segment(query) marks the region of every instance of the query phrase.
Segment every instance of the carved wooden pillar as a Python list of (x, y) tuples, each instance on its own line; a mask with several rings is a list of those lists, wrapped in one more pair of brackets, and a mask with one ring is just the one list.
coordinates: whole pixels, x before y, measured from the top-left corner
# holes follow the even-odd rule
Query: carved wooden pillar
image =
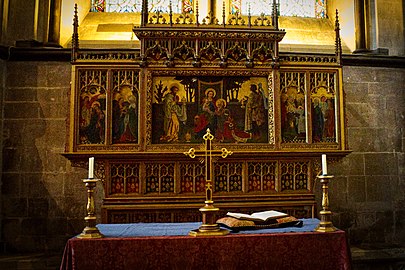
[(208, 13), (214, 15), (212, 16), (216, 17), (216, 0), (210, 0), (209, 2)]
[(141, 26), (145, 26), (148, 22), (148, 0), (143, 0), (142, 3), (142, 13), (141, 22)]
[(279, 4), (275, 1), (277, 0), (273, 0), (272, 9), (272, 24), (277, 31), (278, 29), (278, 14), (279, 10), (278, 12)]

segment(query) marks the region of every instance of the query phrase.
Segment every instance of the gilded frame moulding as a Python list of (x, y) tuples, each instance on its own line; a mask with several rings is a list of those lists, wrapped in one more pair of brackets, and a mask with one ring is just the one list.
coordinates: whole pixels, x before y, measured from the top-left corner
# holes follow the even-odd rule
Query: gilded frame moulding
[[(162, 151), (174, 153), (179, 151), (179, 146), (182, 151), (190, 146), (190, 143), (176, 143), (172, 145), (160, 143), (153, 139), (153, 103), (154, 79), (167, 77), (190, 78), (207, 78), (211, 77), (218, 78), (238, 77), (259, 78), (266, 81), (266, 86), (268, 101), (267, 121), (268, 126), (266, 143), (251, 143), (225, 144), (237, 151), (301, 151), (298, 149), (310, 149), (314, 151), (329, 150), (347, 150), (344, 133), (346, 122), (344, 117), (343, 94), (341, 72), (341, 67), (310, 67), (282, 65), (279, 70), (253, 69), (244, 70), (224, 69), (196, 69), (182, 70), (178, 68), (160, 70), (151, 68), (145, 70), (123, 65), (104, 66), (74, 65), (75, 73), (80, 70), (112, 72), (129, 70), (137, 72), (139, 79), (139, 94), (138, 101), (144, 104), (138, 104), (138, 122), (139, 142), (135, 144), (119, 144), (110, 142), (112, 134), (108, 135), (108, 143), (100, 144), (81, 144), (77, 142), (78, 120), (75, 115), (80, 115), (77, 89), (71, 98), (74, 105), (75, 114), (71, 114), (70, 122), (76, 125), (70, 136), (75, 138), (70, 146), (73, 151), (78, 152), (104, 151), (111, 152), (148, 152), (153, 153)], [(280, 137), (280, 131), (277, 131), (280, 126), (279, 112), (280, 108), (279, 100), (283, 87), (281, 79), (286, 73), (305, 73), (305, 80), (304, 85), (305, 91), (311, 91), (320, 87), (325, 87), (335, 92), (336, 110), (336, 141), (313, 142), (283, 141)], [(113, 78), (108, 78), (105, 87), (111, 90)], [(333, 76), (332, 82), (321, 78), (329, 74)], [(75, 80), (75, 86), (79, 79), (76, 73)], [(222, 147), (220, 143), (213, 147)], [(107, 118), (111, 120), (111, 115), (107, 115)], [(333, 85), (327, 87), (327, 83)], [(79, 85), (74, 87), (80, 89)], [(273, 89), (278, 89), (275, 93)], [(312, 105), (308, 103), (308, 108)]]
[(176, 143), (172, 144), (162, 143), (158, 143), (154, 136), (153, 119), (155, 119), (153, 112), (155, 79), (158, 78), (192, 78), (192, 80), (199, 80), (199, 78), (213, 77), (216, 78), (230, 78), (239, 77), (254, 78), (262, 80), (267, 84), (266, 89), (268, 101), (268, 109), (266, 113), (266, 123), (268, 123), (268, 127), (266, 130), (266, 141), (263, 143), (246, 143), (246, 139), (243, 144), (241, 139), (238, 143), (223, 143), (215, 144), (214, 148), (221, 148), (221, 145), (226, 145), (232, 147), (232, 149), (242, 151), (249, 151), (261, 149), (274, 150), (275, 135), (274, 126), (274, 106), (272, 71), (260, 70), (176, 70), (149, 70), (146, 75), (146, 80), (147, 84), (146, 89), (146, 132), (145, 136), (146, 142), (146, 151), (151, 151), (174, 152), (186, 150), (192, 145), (200, 144), (194, 140), (194, 143)]
[[(93, 66), (85, 65), (75, 65), (73, 71), (75, 75), (72, 83), (73, 87), (70, 97), (71, 107), (72, 112), (69, 121), (71, 141), (67, 148), (74, 152), (132, 152), (141, 150), (139, 134), (141, 134), (140, 123), (140, 98), (142, 97), (140, 86), (142, 74), (141, 69), (128, 66), (118, 65)], [(121, 143), (115, 139), (114, 129), (112, 121), (117, 122), (117, 117), (115, 111), (114, 106), (118, 106), (118, 96), (122, 101), (120, 107), (126, 111), (131, 110), (135, 112), (137, 126), (133, 132), (137, 139)], [(96, 108), (95, 103), (101, 108), (99, 115), (99, 123), (102, 123), (103, 129), (98, 132), (104, 134), (98, 139), (83, 139), (95, 133), (90, 129), (93, 113)], [(128, 123), (129, 121), (122, 118), (122, 122)], [(87, 125), (89, 128), (84, 129)], [(88, 129), (90, 133), (86, 132)]]
[[(307, 131), (306, 137), (302, 141), (288, 140), (283, 140), (283, 125), (281, 120), (281, 126), (280, 149), (284, 151), (296, 151), (300, 148), (316, 151), (328, 150), (329, 151), (347, 151), (346, 132), (346, 122), (344, 110), (344, 95), (342, 79), (342, 67), (332, 65), (322, 66), (295, 66), (291, 65), (280, 65), (280, 80), (278, 89), (282, 103), (280, 106), (283, 106), (284, 94), (290, 91), (286, 89), (293, 89), (305, 97), (306, 115), (308, 119), (306, 119)], [(324, 119), (327, 118), (325, 111), (328, 107), (332, 109), (333, 115), (329, 122), (333, 128), (331, 132), (330, 138), (316, 139), (316, 135), (314, 123), (315, 114), (314, 110), (315, 102), (322, 100), (324, 105), (325, 110), (322, 113)], [(286, 83), (286, 76), (292, 76), (295, 75), (296, 79), (290, 79)], [(296, 77), (302, 75), (302, 77), (299, 81)], [(326, 101), (330, 102), (331, 105), (326, 105)], [(297, 106), (297, 100), (295, 102)], [(280, 121), (279, 115), (278, 121)]]

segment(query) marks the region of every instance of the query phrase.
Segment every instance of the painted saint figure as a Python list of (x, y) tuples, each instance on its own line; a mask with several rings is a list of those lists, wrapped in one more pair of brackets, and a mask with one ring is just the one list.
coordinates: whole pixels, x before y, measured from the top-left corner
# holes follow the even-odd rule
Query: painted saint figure
[(324, 118), (321, 107), (319, 98), (314, 98), (313, 100), (312, 113), (312, 122), (313, 138), (314, 142), (318, 142), (322, 141), (323, 136), (324, 124)]
[(304, 105), (299, 105), (297, 109), (296, 110), (297, 118), (296, 123), (297, 121), (297, 130), (299, 135), (302, 135), (306, 133), (306, 125), (305, 120), (306, 122), (305, 115), (305, 110), (303, 106)]
[(221, 98), (216, 101), (216, 107), (215, 114), (217, 126), (216, 133), (216, 137), (218, 141), (222, 142), (224, 139), (224, 127), (227, 116), (225, 113), (226, 109), (226, 104), (227, 106), (226, 100)]
[(83, 100), (82, 103), (81, 113), (80, 126), (82, 128), (86, 128), (89, 126), (91, 117), (91, 104), (89, 96), (85, 95)]
[(245, 132), (252, 132), (253, 137), (260, 138), (261, 134), (261, 130), (264, 126), (266, 119), (264, 103), (264, 98), (260, 92), (259, 92), (256, 84), (251, 84), (250, 89), (250, 93), (246, 104), (245, 121)]
[(215, 96), (216, 96), (216, 92), (213, 88), (209, 88), (205, 90), (205, 96), (202, 101), (201, 108), (199, 114), (195, 116), (194, 121), (194, 131), (196, 138), (202, 138), (208, 128), (214, 136), (217, 128), (217, 121), (216, 112), (217, 106)]
[(324, 118), (325, 120), (324, 129), (324, 133), (326, 137), (330, 139), (335, 137), (335, 116), (334, 107), (332, 99), (328, 99), (326, 100), (327, 104), (327, 109), (325, 112)]
[(186, 103), (185, 98), (179, 104), (179, 97), (177, 94), (180, 88), (176, 85), (171, 86), (169, 91), (164, 97), (163, 104), (164, 102), (164, 135), (160, 139), (160, 141), (165, 142), (174, 142), (178, 141), (179, 137), (180, 126), (180, 122), (184, 122), (187, 120)]
[(123, 121), (120, 121), (122, 115), (122, 111), (124, 106), (124, 98), (120, 95), (118, 95), (113, 99), (112, 104), (112, 118), (113, 122), (112, 129), (113, 141), (114, 143), (118, 142), (123, 132), (121, 122)]
[(104, 141), (105, 120), (105, 116), (104, 113), (101, 108), (100, 102), (96, 101), (92, 103), (91, 112), (91, 116), (89, 125), (87, 129), (88, 140), (92, 143), (103, 143)]
[(88, 92), (82, 94), (81, 99), (80, 118), (79, 116), (80, 134), (79, 132), (80, 143), (86, 144), (99, 143), (104, 143), (105, 137), (105, 95), (99, 92), (92, 94)]
[(120, 137), (118, 141), (121, 142), (136, 142), (137, 138), (137, 111), (136, 96), (132, 95), (128, 97), (128, 101), (123, 103), (123, 107), (121, 113), (120, 125), (120, 129), (122, 132)]

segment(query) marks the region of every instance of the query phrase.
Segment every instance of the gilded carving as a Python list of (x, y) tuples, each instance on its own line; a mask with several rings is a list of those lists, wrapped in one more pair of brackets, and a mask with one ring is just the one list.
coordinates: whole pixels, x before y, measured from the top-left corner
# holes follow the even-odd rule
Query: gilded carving
[(280, 62), (285, 62), (286, 64), (290, 62), (295, 63), (302, 62), (312, 64), (322, 64), (326, 65), (337, 64), (337, 61), (336, 56), (321, 56), (323, 57), (317, 56), (318, 57), (303, 55), (280, 55)]
[(238, 61), (242, 61), (248, 59), (248, 51), (244, 48), (243, 48), (239, 42), (235, 42), (233, 46), (227, 50), (226, 51), (224, 55), (227, 60), (232, 60), (238, 62)]
[(175, 171), (173, 163), (147, 163), (145, 167), (146, 174), (145, 179), (145, 193), (174, 193), (175, 181), (175, 177), (174, 173)]
[(140, 187), (141, 186), (140, 179), (140, 169), (138, 163), (110, 163), (110, 173), (109, 180), (110, 178), (108, 189), (108, 193), (112, 196), (122, 194), (139, 194), (141, 190)]
[(136, 61), (140, 59), (140, 55), (139, 52), (129, 52), (125, 53), (121, 52), (98, 52), (81, 50), (77, 53), (77, 57), (76, 61), (80, 62), (84, 62), (99, 61), (101, 62), (106, 61), (121, 61), (119, 62), (128, 61), (132, 61), (130, 62)]
[(275, 145), (275, 120), (274, 101), (274, 91), (273, 87), (274, 85), (274, 81), (273, 74), (269, 74), (268, 77), (268, 105), (267, 103), (268, 109), (268, 126), (269, 140), (269, 144)]
[(184, 61), (190, 61), (194, 59), (195, 53), (194, 49), (188, 45), (186, 41), (182, 41), (180, 46), (174, 48), (172, 54), (174, 58), (174, 59), (178, 59)]
[(276, 191), (276, 187), (278, 188), (279, 185), (277, 179), (277, 170), (278, 166), (276, 161), (269, 162), (247, 162), (248, 173), (247, 177), (248, 187), (248, 192), (257, 192)]
[(145, 54), (145, 56), (150, 58), (155, 61), (160, 61), (166, 58), (168, 58), (168, 54), (169, 55), (167, 47), (163, 46), (157, 41), (156, 41), (154, 45), (146, 49)]
[(201, 163), (187, 162), (181, 162), (179, 166), (180, 168), (180, 192), (185, 194), (190, 193), (194, 194), (197, 193), (203, 194), (205, 191), (205, 165)]
[(104, 186), (105, 186), (106, 172), (105, 168), (105, 164), (104, 161), (96, 161), (95, 166), (95, 173), (94, 173), (96, 177), (97, 178), (101, 180)]
[(237, 12), (237, 13), (231, 16), (228, 20), (228, 25), (229, 25), (240, 26), (238, 25), (244, 26), (246, 22), (245, 21), (241, 15)]
[[(182, 29), (168, 29), (167, 31), (163, 31), (158, 29), (148, 30), (139, 31), (135, 29), (134, 31), (139, 39), (160, 39), (164, 38), (187, 39), (201, 39), (205, 40), (222, 39), (227, 40), (225, 39), (247, 40), (247, 39), (259, 41), (281, 41), (285, 34), (285, 32), (275, 31), (270, 30), (261, 32), (250, 32), (252, 33), (238, 31), (238, 32), (229, 31), (225, 33), (218, 25), (218, 31), (199, 31), (195, 29), (186, 28)], [(199, 28), (202, 30), (205, 28)]]
[(230, 193), (235, 192), (243, 192), (243, 177), (242, 170), (243, 172), (243, 167), (242, 163), (228, 162), (230, 163), (218, 162), (214, 166), (214, 184), (215, 192), (226, 192)]
[(74, 72), (69, 123), (69, 133), (66, 154), (74, 166), (87, 167), (86, 160), (90, 154), (96, 158), (96, 175), (103, 180), (106, 199), (103, 203), (104, 222), (120, 223), (127, 222), (166, 222), (199, 221), (201, 216), (197, 209), (205, 189), (207, 175), (203, 163), (188, 160), (182, 153), (192, 148), (200, 150), (203, 134), (209, 128), (214, 136), (211, 150), (218, 151), (225, 147), (235, 153), (225, 162), (215, 160), (212, 167), (213, 179), (212, 187), (218, 202), (227, 205), (237, 194), (238, 200), (233, 202), (238, 210), (246, 203), (257, 209), (276, 206), (282, 200), (287, 204), (282, 210), (297, 217), (310, 217), (314, 211), (315, 202), (313, 188), (314, 178), (320, 166), (316, 156), (326, 151), (331, 152), (338, 159), (346, 155), (344, 100), (338, 55), (287, 53), (279, 54), (279, 44), (286, 32), (278, 28), (277, 13), (274, 9), (272, 17), (260, 16), (254, 19), (234, 15), (227, 23), (210, 16), (198, 19), (198, 13), (184, 14), (176, 17), (158, 12), (145, 17), (140, 26), (133, 29), (141, 44), (140, 49), (122, 50), (80, 50), (76, 40), (72, 52)]
[(77, 145), (76, 148), (76, 150), (80, 152), (92, 151), (101, 151), (99, 152), (109, 151), (126, 152), (139, 151), (139, 145), (108, 145), (104, 146), (96, 145)]
[(199, 54), (202, 59), (205, 59), (210, 62), (221, 59), (222, 56), (221, 49), (218, 47), (216, 45), (213, 41), (209, 41), (208, 44), (199, 51)]
[(309, 175), (310, 169), (309, 162), (280, 162), (280, 168), (281, 172), (280, 181), (280, 192), (286, 191), (305, 190), (310, 190), (311, 186), (309, 180), (310, 173)]
[(260, 42), (260, 46), (257, 47), (252, 50), (252, 55), (253, 59), (258, 61), (260, 62), (273, 61), (274, 59), (274, 53), (270, 46), (266, 46), (265, 42)]

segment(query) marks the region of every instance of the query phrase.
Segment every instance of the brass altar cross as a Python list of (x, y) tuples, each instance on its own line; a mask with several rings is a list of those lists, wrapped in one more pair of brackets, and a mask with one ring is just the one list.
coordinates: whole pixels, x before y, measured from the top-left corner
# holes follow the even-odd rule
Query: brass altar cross
[[(198, 229), (190, 231), (188, 235), (195, 236), (227, 235), (229, 231), (220, 228), (218, 224), (215, 223), (215, 213), (220, 209), (215, 207), (214, 207), (212, 198), (213, 194), (212, 177), (212, 156), (220, 156), (224, 158), (234, 153), (223, 147), (220, 151), (212, 150), (212, 141), (214, 137), (208, 128), (207, 131), (203, 138), (205, 142), (205, 148), (203, 154), (205, 161), (205, 170), (206, 176), (205, 191), (206, 195), (204, 207), (200, 208), (199, 210), (202, 214), (202, 225)], [(188, 152), (184, 152), (184, 154), (192, 158), (199, 156), (194, 148), (190, 148)]]

